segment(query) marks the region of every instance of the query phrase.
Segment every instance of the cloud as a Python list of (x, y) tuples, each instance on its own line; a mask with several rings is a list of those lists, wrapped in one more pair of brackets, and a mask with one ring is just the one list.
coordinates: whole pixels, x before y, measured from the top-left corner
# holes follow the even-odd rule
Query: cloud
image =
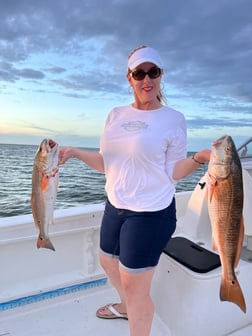
[(43, 72), (29, 68), (23, 68), (19, 69), (14, 67), (11, 63), (3, 61), (4, 62), (0, 62), (0, 79), (1, 81), (14, 82), (18, 80), (23, 78), (26, 79), (42, 79), (46, 76)]
[(67, 69), (57, 66), (53, 66), (53, 67), (45, 69), (45, 71), (47, 71), (53, 74), (60, 74), (65, 72), (66, 70)]
[[(164, 59), (164, 63), (171, 83), (182, 89), (193, 90), (204, 90), (208, 88), (214, 93), (218, 92), (222, 95), (234, 96), (238, 100), (242, 98), (250, 102), (252, 101), (251, 81), (247, 78), (247, 70), (252, 68), (252, 45), (251, 41), (252, 27), (251, 14), (252, 6), (250, 0), (239, 2), (235, 0), (221, 0), (204, 3), (198, 0), (182, 1), (161, 0), (156, 2), (155, 9), (151, 0), (142, 1), (128, 0), (127, 2), (118, 0), (110, 1), (105, 7), (103, 0), (72, 1), (41, 1), (27, 0), (23, 2), (13, 0), (0, 3), (0, 36), (2, 56), (3, 60), (10, 62), (25, 60), (35, 53), (42, 53), (49, 51), (71, 54), (83, 53), (83, 43), (92, 39), (102, 42), (103, 46), (100, 58), (102, 62), (113, 68), (123, 69), (127, 53), (138, 44), (149, 43), (159, 49)], [(51, 69), (56, 69), (64, 71), (62, 66), (57, 68), (56, 64)], [(75, 78), (71, 76), (72, 84)]]
[(228, 116), (223, 116), (223, 119), (217, 118), (201, 117), (195, 116), (187, 119), (187, 125), (188, 129), (206, 129), (211, 127), (212, 128), (223, 128), (223, 125), (236, 128), (243, 128), (252, 127), (252, 122), (251, 118), (241, 119), (235, 119)]
[(15, 70), (16, 74), (17, 77), (31, 79), (41, 79), (45, 77), (44, 73), (41, 73), (43, 72), (32, 69), (27, 69), (27, 68), (25, 69)]
[[(105, 70), (105, 74), (98, 74), (92, 71), (93, 72), (87, 72), (84, 74), (75, 74), (71, 75), (66, 79), (62, 79), (52, 80), (52, 82), (64, 88), (79, 91), (83, 91), (83, 90), (95, 92), (118, 94), (126, 91), (115, 81), (108, 82), (108, 75)], [(114, 77), (116, 80), (116, 75)]]
[[(198, 0), (157, 0), (154, 5), (153, 0), (109, 0), (104, 6), (104, 0), (43, 0), (10, 1), (0, 1), (0, 84), (12, 84), (23, 89), (39, 92), (36, 86), (25, 87), (25, 82), (36, 81), (42, 93), (46, 91), (74, 99), (87, 99), (91, 97), (120, 97), (121, 102), (128, 96), (127, 89), (128, 84), (125, 77), (128, 52), (137, 46), (143, 44), (151, 45), (159, 50), (163, 60), (165, 71), (164, 79), (167, 87), (167, 95), (185, 111), (186, 104), (193, 103), (205, 111), (215, 111), (214, 119), (197, 119), (192, 112), (188, 113), (189, 119), (188, 125), (197, 129), (200, 124), (218, 126), (225, 122), (234, 128), (246, 121), (246, 125), (251, 126), (252, 86), (250, 71), (252, 67), (252, 22), (251, 18), (252, 4), (251, 0), (215, 0), (206, 2)], [(0, 93), (10, 92), (8, 86), (2, 86)], [(232, 117), (226, 119), (221, 116), (230, 112)]]

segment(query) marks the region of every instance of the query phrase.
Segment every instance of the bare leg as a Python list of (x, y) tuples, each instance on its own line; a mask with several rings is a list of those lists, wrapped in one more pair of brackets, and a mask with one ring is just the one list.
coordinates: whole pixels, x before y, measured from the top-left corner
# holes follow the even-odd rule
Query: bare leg
[(125, 294), (127, 307), (127, 312), (129, 320), (130, 330), (130, 336), (150, 336), (151, 329), (154, 313), (154, 307), (150, 295), (151, 282), (154, 274), (154, 269), (147, 271), (133, 274), (120, 270), (121, 276), (122, 285)]
[[(119, 268), (119, 262), (117, 259), (113, 259), (102, 254), (100, 254), (100, 261), (102, 266), (119, 295), (122, 303), (116, 306), (116, 310), (121, 313), (127, 313), (129, 319), (130, 331), (130, 336), (148, 336), (150, 335), (154, 312), (154, 307), (150, 295), (151, 282), (154, 274), (154, 269), (139, 273), (128, 273)], [(109, 311), (104, 311), (104, 314), (109, 314)]]
[(100, 263), (102, 267), (103, 267), (111, 282), (117, 291), (121, 301), (120, 305), (116, 305), (116, 310), (121, 313), (126, 313), (127, 309), (126, 308), (126, 302), (124, 289), (122, 286), (121, 280), (121, 276), (119, 270), (119, 263), (118, 259), (114, 259), (100, 253)]

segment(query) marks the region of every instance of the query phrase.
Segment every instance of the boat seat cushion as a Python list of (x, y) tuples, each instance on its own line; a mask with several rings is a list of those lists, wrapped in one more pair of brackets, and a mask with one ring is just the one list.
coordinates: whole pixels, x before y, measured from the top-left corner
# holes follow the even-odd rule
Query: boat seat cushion
[(163, 252), (191, 270), (198, 273), (205, 273), (210, 271), (220, 266), (221, 264), (219, 256), (215, 253), (206, 249), (184, 237), (175, 237), (170, 239), (168, 243)]

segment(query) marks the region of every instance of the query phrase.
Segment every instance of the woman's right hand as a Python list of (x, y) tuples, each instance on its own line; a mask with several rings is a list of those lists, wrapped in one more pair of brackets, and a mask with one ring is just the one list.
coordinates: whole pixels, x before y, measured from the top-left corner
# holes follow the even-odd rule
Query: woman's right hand
[(73, 157), (73, 147), (63, 147), (59, 149), (59, 165), (62, 165), (63, 164), (68, 160)]

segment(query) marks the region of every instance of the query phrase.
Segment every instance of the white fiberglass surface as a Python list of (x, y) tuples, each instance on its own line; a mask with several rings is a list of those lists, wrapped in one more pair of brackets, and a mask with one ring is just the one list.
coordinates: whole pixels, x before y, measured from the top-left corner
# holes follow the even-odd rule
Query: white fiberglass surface
[[(89, 291), (78, 292), (34, 303), (0, 312), (0, 336), (63, 336), (67, 335), (76, 336), (90, 335), (95, 336), (114, 336), (112, 335), (129, 336), (128, 321), (119, 319), (115, 320), (103, 320), (96, 317), (95, 313), (98, 308), (108, 303), (118, 302), (118, 297), (113, 289), (107, 287), (103, 289), (93, 289)], [(151, 336), (170, 336), (169, 332), (165, 326), (157, 316), (155, 316)]]

